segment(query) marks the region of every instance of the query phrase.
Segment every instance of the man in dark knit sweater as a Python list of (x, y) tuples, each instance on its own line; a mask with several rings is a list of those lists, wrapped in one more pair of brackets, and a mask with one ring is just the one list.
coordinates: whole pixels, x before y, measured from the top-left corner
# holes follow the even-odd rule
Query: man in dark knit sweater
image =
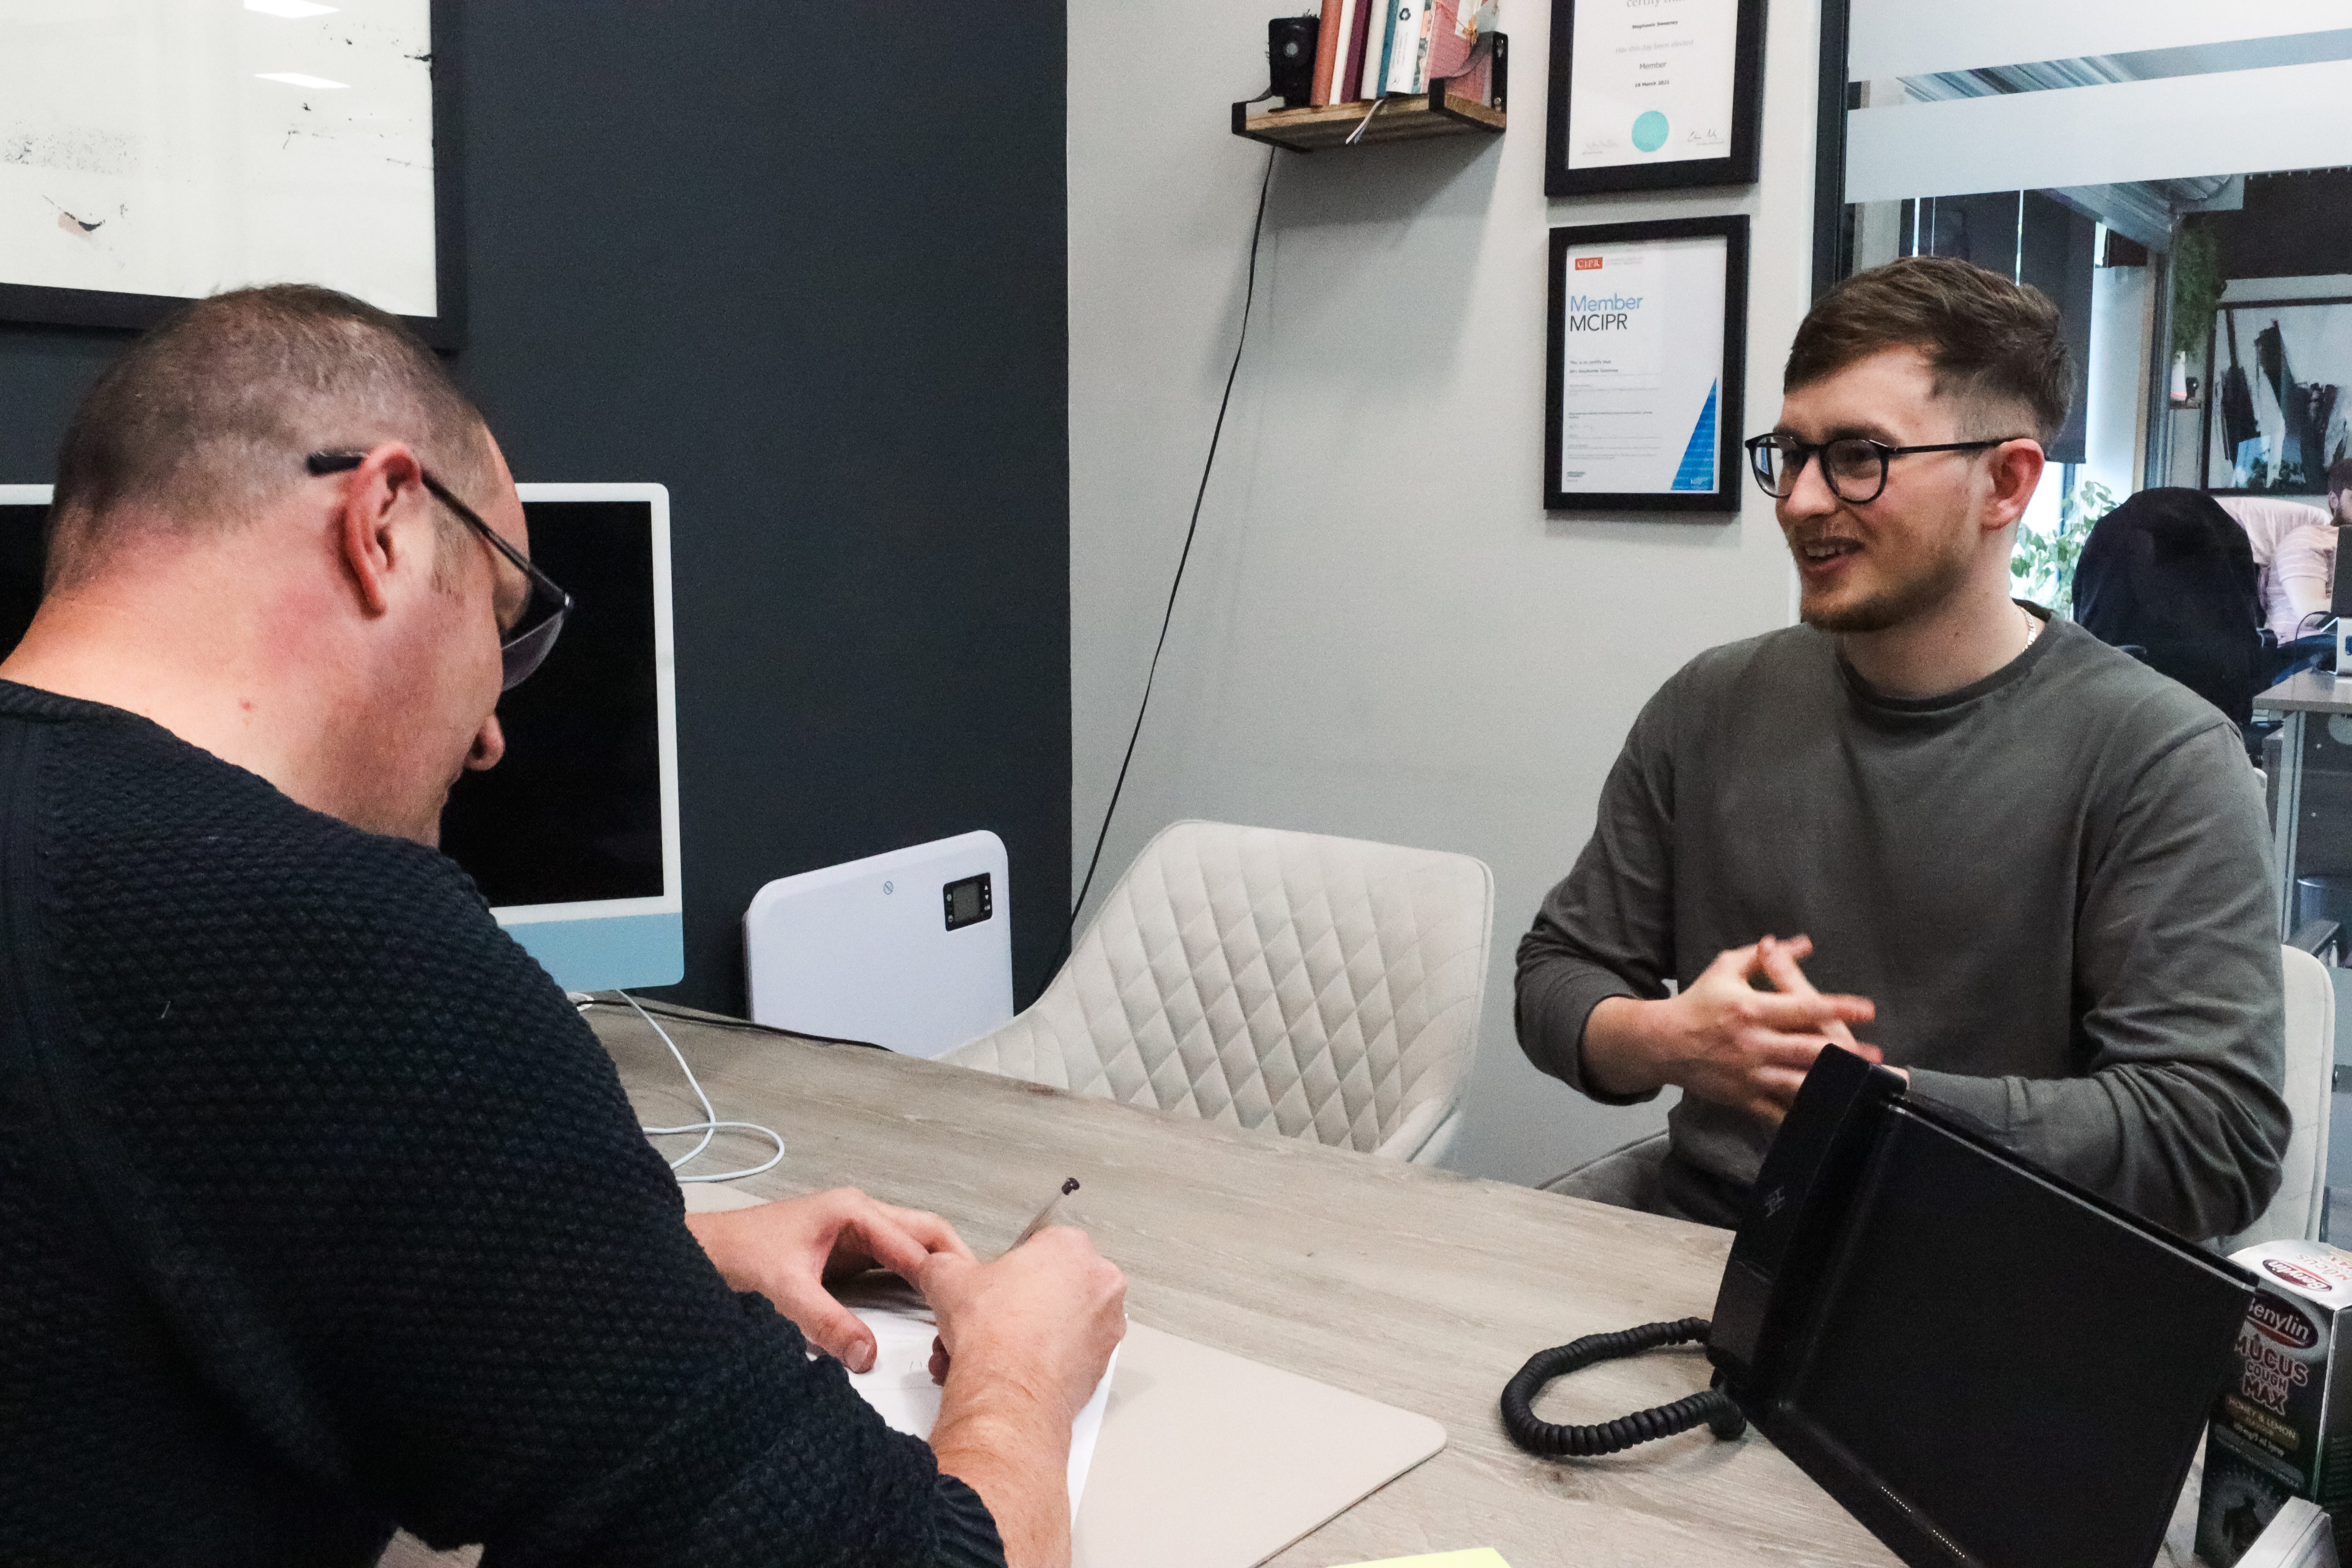
[(1898, 1067), (1916, 1094), (1979, 1122), (1997, 1142), (2189, 1237), (2207, 1239), (2244, 1228), (2273, 1194), (2290, 1123), (2283, 1100), (2282, 973), (2261, 795), (2235, 727), (2189, 689), (2009, 596), (2011, 541), (2065, 415), (2072, 377), (2054, 309), (2038, 293), (1954, 259), (1914, 258), (1850, 279), (1815, 306), (1791, 350), (1779, 427), (1751, 446), (1799, 569), (1803, 626), (1701, 654), (1644, 707), (1604, 788), (1593, 836), (1518, 949), (1517, 1026), (1531, 1060), (1602, 1103), (1627, 1104), (1680, 1087), (1663, 1161), (1622, 1155), (1569, 1180), (1564, 1189), (1724, 1226), (1735, 1225), (1770, 1136), (1817, 1053), (1832, 1042)]
[[(554, 604), (499, 546), (527, 552), (522, 510), (495, 444), (431, 354), (387, 316), (328, 291), (281, 287), (200, 301), (135, 345), (91, 390), (61, 448), (44, 603), (0, 685), (0, 1560), (11, 1564), (363, 1565), (401, 1525), (436, 1544), (487, 1542), (486, 1563), (1050, 1564), (1068, 1560), (1068, 1427), (1123, 1330), (1123, 1280), (1075, 1230), (1055, 1229), (983, 1266), (940, 1220), (844, 1192), (686, 1221), (677, 1184), (641, 1134), (611, 1062), (559, 989), (494, 923), (468, 879), (432, 847), (451, 781), (499, 757), (496, 699), (543, 653)], [(914, 1279), (939, 1312), (946, 1387), (931, 1445), (890, 1432), (850, 1387), (841, 1364), (871, 1365), (873, 1338), (825, 1292), (827, 1272), (875, 1264)]]

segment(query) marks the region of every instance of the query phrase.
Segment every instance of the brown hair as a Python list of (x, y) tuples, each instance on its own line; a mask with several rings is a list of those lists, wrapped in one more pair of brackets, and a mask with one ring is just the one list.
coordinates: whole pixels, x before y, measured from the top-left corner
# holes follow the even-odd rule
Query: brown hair
[(2326, 481), (2327, 493), (2332, 495), (2352, 488), (2352, 456), (2336, 460), (2326, 471)]
[(1790, 390), (1811, 384), (1886, 349), (1907, 346), (1924, 351), (1933, 366), (1935, 394), (1970, 405), (1964, 416), (1969, 438), (2000, 435), (1989, 423), (2000, 418), (2000, 405), (2015, 405), (2029, 414), (2046, 446), (2065, 424), (2073, 395), (2074, 366), (2062, 333), (2060, 311), (2043, 292), (1956, 258), (1912, 257), (1853, 275), (1836, 285), (1816, 302), (1801, 325), (1787, 363), (1783, 384)]
[(89, 575), (121, 535), (135, 528), (234, 527), (271, 497), (305, 480), (304, 457), (321, 449), (358, 449), (403, 439), (453, 485), (478, 490), (492, 471), (483, 419), (429, 348), (396, 318), (347, 295), (315, 286), (278, 285), (225, 293), (182, 307), (140, 339), (102, 374), (78, 408), (61, 441), (48, 529), (47, 582), (51, 588)]

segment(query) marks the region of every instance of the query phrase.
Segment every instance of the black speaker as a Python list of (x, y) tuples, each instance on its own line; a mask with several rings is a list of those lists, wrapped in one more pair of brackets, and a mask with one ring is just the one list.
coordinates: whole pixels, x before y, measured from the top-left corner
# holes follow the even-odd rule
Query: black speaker
[(1319, 30), (1319, 17), (1315, 16), (1273, 17), (1268, 23), (1268, 58), (1272, 89), (1281, 95), (1286, 108), (1305, 107), (1310, 103)]

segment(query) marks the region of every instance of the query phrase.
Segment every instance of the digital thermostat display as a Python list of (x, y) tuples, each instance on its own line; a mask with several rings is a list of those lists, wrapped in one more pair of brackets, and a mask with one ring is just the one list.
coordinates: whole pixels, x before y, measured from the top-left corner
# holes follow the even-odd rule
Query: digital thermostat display
[(951, 931), (990, 919), (992, 914), (992, 873), (982, 874), (946, 884), (942, 889), (946, 929)]

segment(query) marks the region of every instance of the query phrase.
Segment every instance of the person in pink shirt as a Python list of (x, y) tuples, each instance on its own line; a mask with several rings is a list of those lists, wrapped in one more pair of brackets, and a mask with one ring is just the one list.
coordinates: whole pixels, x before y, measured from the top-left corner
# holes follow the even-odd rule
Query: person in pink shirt
[(2331, 470), (2328, 511), (2305, 503), (2257, 496), (2218, 496), (2214, 498), (2248, 535), (2255, 563), (2265, 624), (2281, 645), (2321, 629), (2328, 617), (2338, 523), (2351, 520), (2345, 510), (2352, 507), (2352, 459)]

